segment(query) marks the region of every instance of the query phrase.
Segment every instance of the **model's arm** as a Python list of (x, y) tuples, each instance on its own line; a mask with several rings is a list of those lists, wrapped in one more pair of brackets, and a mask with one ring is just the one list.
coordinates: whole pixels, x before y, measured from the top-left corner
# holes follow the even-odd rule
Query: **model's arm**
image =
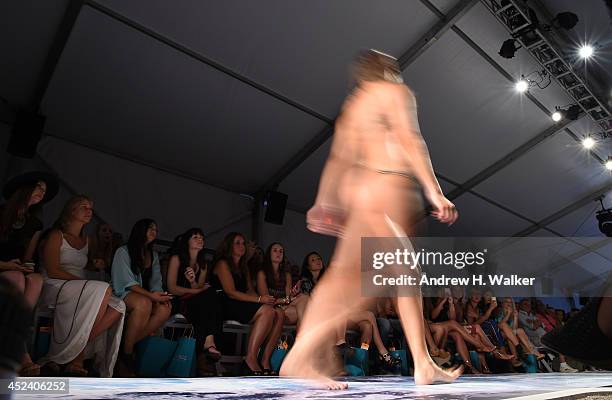
[(426, 144), (421, 134), (418, 122), (415, 97), (405, 85), (393, 85), (388, 88), (391, 98), (389, 118), (391, 124), (398, 134), (399, 139), (410, 163), (414, 174), (421, 184), (428, 199), (434, 208), (433, 216), (445, 223), (452, 223), (456, 220), (457, 216), (454, 206), (449, 200), (445, 198), (435, 175), (433, 169)]
[(350, 129), (344, 116), (341, 114), (336, 121), (334, 134), (332, 138), (332, 144), (329, 155), (321, 175), (318, 192), (315, 204), (325, 206), (334, 206), (338, 204), (336, 193), (337, 185), (341, 177), (349, 166), (357, 159), (358, 149), (355, 142), (350, 139)]

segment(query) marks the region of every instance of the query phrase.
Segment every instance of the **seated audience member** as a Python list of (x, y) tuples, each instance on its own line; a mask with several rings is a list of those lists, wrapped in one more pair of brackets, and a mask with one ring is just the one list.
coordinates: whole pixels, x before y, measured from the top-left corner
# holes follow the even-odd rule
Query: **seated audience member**
[(296, 282), (298, 286), (294, 289), (291, 275), (288, 264), (286, 260), (283, 246), (277, 242), (271, 244), (266, 251), (264, 257), (262, 267), (258, 273), (257, 278), (257, 291), (259, 295), (270, 295), (276, 299), (275, 306), (284, 311), (284, 323), (292, 325), (296, 324), (299, 327), (308, 299), (306, 295), (302, 295), (299, 286), (299, 282)]
[[(393, 339), (403, 342), (405, 341), (401, 324), (393, 306), (391, 299), (386, 297), (377, 299), (377, 315), (376, 320), (381, 337), (385, 346), (389, 346)], [(407, 346), (403, 347), (407, 349)]]
[[(401, 363), (401, 360), (392, 356), (387, 349), (380, 334), (375, 316), (371, 311), (364, 310), (360, 312), (356, 312), (349, 315), (344, 325), (339, 325), (336, 329), (336, 352), (338, 357), (342, 357), (346, 349), (346, 329), (360, 330), (362, 347), (368, 347), (373, 340), (379, 354), (379, 359), (385, 368), (392, 368)], [(325, 270), (321, 256), (316, 252), (311, 252), (303, 259), (301, 276), (302, 278), (301, 287), (304, 293), (310, 293), (321, 278)]]
[[(33, 315), (31, 306), (26, 301), (21, 291), (12, 283), (0, 276), (0, 379), (13, 379), (18, 370), (22, 368), (26, 347), (26, 342), (32, 329)], [(0, 394), (0, 398), (11, 398), (11, 396), (5, 397)]]
[(303, 260), (302, 264), (301, 273), (301, 281), (302, 293), (309, 294), (325, 272), (325, 267), (324, 267), (322, 258), (320, 254), (316, 252), (309, 252)]
[(497, 316), (498, 325), (504, 337), (508, 341), (508, 345), (512, 354), (515, 355), (517, 360), (519, 359), (516, 347), (520, 345), (524, 353), (529, 354), (534, 354), (538, 359), (542, 359), (544, 355), (538, 352), (536, 348), (525, 333), (523, 329), (518, 326), (518, 313), (513, 299), (507, 297), (502, 300), (502, 307)]
[(540, 346), (540, 339), (546, 332), (541, 321), (540, 320), (533, 311), (531, 301), (528, 299), (522, 299), (519, 304), (518, 318), (521, 326), (529, 338), (529, 340), (536, 346)]
[[(472, 364), (469, 354), (467, 344), (471, 344), (478, 353), (483, 373), (491, 373), (484, 357), (483, 353), (493, 352), (497, 349), (488, 340), (483, 342), (480, 332), (479, 326), (470, 321), (470, 314), (468, 309), (467, 316), (469, 325), (464, 326), (457, 322), (455, 303), (451, 294), (444, 293), (444, 289), (441, 289), (438, 298), (435, 299), (431, 307), (429, 317), (435, 324), (439, 324), (444, 330), (440, 333), (434, 333), (434, 338), (441, 335), (442, 338), (449, 337), (453, 339), (456, 349), (459, 354), (468, 373), (478, 374), (482, 372)], [(437, 342), (438, 346), (442, 348), (446, 347), (446, 343), (442, 342)]]
[(99, 223), (96, 227), (94, 234), (90, 237), (89, 241), (90, 255), (89, 269), (92, 273), (90, 274), (91, 278), (105, 281), (110, 281), (110, 267), (111, 267), (115, 249), (113, 241), (113, 231), (111, 226), (106, 223)]
[[(274, 309), (275, 300), (273, 296), (267, 295), (256, 295), (253, 289), (245, 255), (246, 251), (245, 239), (242, 234), (232, 232), (227, 235), (218, 247), (212, 273), (211, 282), (215, 288), (222, 290), (222, 306), (224, 318), (246, 324), (252, 324), (247, 346), (247, 353), (243, 365), (246, 373), (254, 375), (271, 374), (270, 358), (281, 334), (284, 317), (282, 311)], [(261, 348), (267, 340), (259, 366), (258, 356)]]
[(85, 279), (85, 270), (88, 260), (88, 240), (83, 231), (85, 226), (92, 218), (92, 200), (82, 195), (74, 197), (67, 202), (58, 220), (42, 244), (42, 265), (45, 278), (41, 301), (41, 310), (53, 310), (53, 329), (49, 352), (38, 362), (43, 363), (67, 364), (63, 373), (73, 376), (86, 376), (89, 372), (82, 366), (85, 359), (94, 358), (94, 365), (102, 377), (111, 377), (120, 345), (125, 309), (124, 303), (113, 295), (109, 283)]
[(556, 326), (559, 328), (561, 328), (565, 323), (567, 319), (567, 317), (565, 311), (562, 309), (556, 309), (555, 312), (555, 318), (557, 322)]
[[(40, 296), (43, 282), (42, 276), (38, 273), (34, 273), (34, 266), (33, 261), (43, 226), (41, 222), (36, 216), (43, 204), (54, 198), (58, 191), (58, 183), (55, 176), (40, 172), (30, 172), (16, 177), (9, 181), (3, 189), (3, 194), (7, 202), (0, 206), (0, 276), (13, 284), (24, 296), (31, 309), (35, 307)], [(40, 372), (40, 366), (32, 361), (30, 355), (26, 352), (19, 372), (20, 376), (37, 376)]]
[[(550, 332), (558, 326), (560, 327), (562, 325), (557, 325), (557, 321), (554, 309), (546, 307), (544, 303), (540, 300), (536, 300), (536, 316), (542, 324), (542, 326), (546, 332)], [(566, 373), (571, 373), (578, 372), (578, 370), (573, 368), (568, 364), (564, 355), (559, 353), (559, 372)], [(526, 334), (524, 339), (527, 339)]]
[(207, 361), (217, 362), (221, 357), (221, 353), (216, 349), (215, 338), (221, 336), (223, 320), (220, 297), (206, 282), (207, 275), (209, 270), (204, 259), (204, 233), (198, 228), (191, 228), (179, 237), (178, 244), (175, 250), (175, 254), (169, 257), (167, 280), (168, 291), (180, 299), (179, 311), (184, 314), (193, 326), (197, 345), (198, 359), (198, 368), (202, 376), (206, 370)]
[[(557, 322), (555, 316), (551, 314), (550, 309), (547, 309), (546, 305), (540, 300), (536, 300), (536, 310), (535, 314), (542, 324), (542, 326), (546, 332), (551, 332), (556, 326)], [(554, 309), (552, 313), (554, 314)]]
[(162, 279), (158, 254), (153, 249), (153, 243), (157, 236), (157, 224), (151, 219), (142, 219), (135, 223), (131, 231), (127, 244), (117, 249), (112, 264), (112, 284), (114, 293), (124, 301), (128, 311), (120, 359), (123, 368), (128, 370), (124, 375), (131, 376), (134, 372), (134, 348), (135, 344), (158, 330), (169, 318), (171, 311), (171, 296), (162, 290)]

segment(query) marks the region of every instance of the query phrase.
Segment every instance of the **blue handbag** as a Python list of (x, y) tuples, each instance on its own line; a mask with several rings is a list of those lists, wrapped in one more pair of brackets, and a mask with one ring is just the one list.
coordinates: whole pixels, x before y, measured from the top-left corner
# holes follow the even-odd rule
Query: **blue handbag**
[(345, 361), (345, 368), (346, 372), (352, 376), (365, 376), (368, 372), (368, 350), (360, 348), (351, 347), (347, 353)]
[(274, 372), (278, 373), (281, 367), (283, 361), (288, 351), (287, 349), (276, 348), (273, 352), (270, 359), (270, 363), (271, 367)]
[(166, 370), (166, 375), (174, 377), (190, 377), (195, 376), (194, 366), (195, 368), (196, 340), (191, 337), (181, 337), (178, 341), (174, 354)]
[(138, 376), (143, 377), (164, 377), (166, 374), (166, 370), (176, 350), (178, 343), (158, 336), (150, 336), (137, 343), (136, 348), (136, 371)]
[(282, 335), (279, 340), (279, 342), (272, 354), (270, 360), (271, 367), (273, 371), (277, 373), (279, 372), (285, 357), (288, 353), (289, 343), (290, 340), (288, 335)]

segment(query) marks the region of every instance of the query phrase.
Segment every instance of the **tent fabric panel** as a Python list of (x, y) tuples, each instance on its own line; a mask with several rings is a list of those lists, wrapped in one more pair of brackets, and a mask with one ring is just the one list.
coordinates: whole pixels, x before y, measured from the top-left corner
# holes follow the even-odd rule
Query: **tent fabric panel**
[(172, 168), (201, 178), (205, 181), (247, 192), (255, 190), (317, 131), (321, 129), (324, 123), (141, 34), (86, 6), (78, 19), (43, 103), (43, 110), (48, 115), (47, 130), (55, 135), (139, 158), (156, 165)]

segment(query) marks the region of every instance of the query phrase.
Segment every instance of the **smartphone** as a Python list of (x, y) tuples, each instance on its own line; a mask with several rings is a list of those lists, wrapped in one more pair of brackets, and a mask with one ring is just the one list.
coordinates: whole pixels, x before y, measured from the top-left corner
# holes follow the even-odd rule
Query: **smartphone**
[(25, 262), (24, 264), (23, 262), (23, 267), (27, 268), (28, 271), (23, 272), (27, 274), (34, 272), (35, 264), (34, 262)]
[(494, 295), (491, 299), (492, 302), (497, 302), (497, 300), (495, 296)]
[(452, 295), (451, 289), (449, 288), (445, 288), (444, 291), (446, 297), (451, 297)]
[(298, 290), (299, 287), (300, 289), (301, 284), (301, 280), (302, 279), (298, 280), (291, 290), (291, 294), (292, 293)]

